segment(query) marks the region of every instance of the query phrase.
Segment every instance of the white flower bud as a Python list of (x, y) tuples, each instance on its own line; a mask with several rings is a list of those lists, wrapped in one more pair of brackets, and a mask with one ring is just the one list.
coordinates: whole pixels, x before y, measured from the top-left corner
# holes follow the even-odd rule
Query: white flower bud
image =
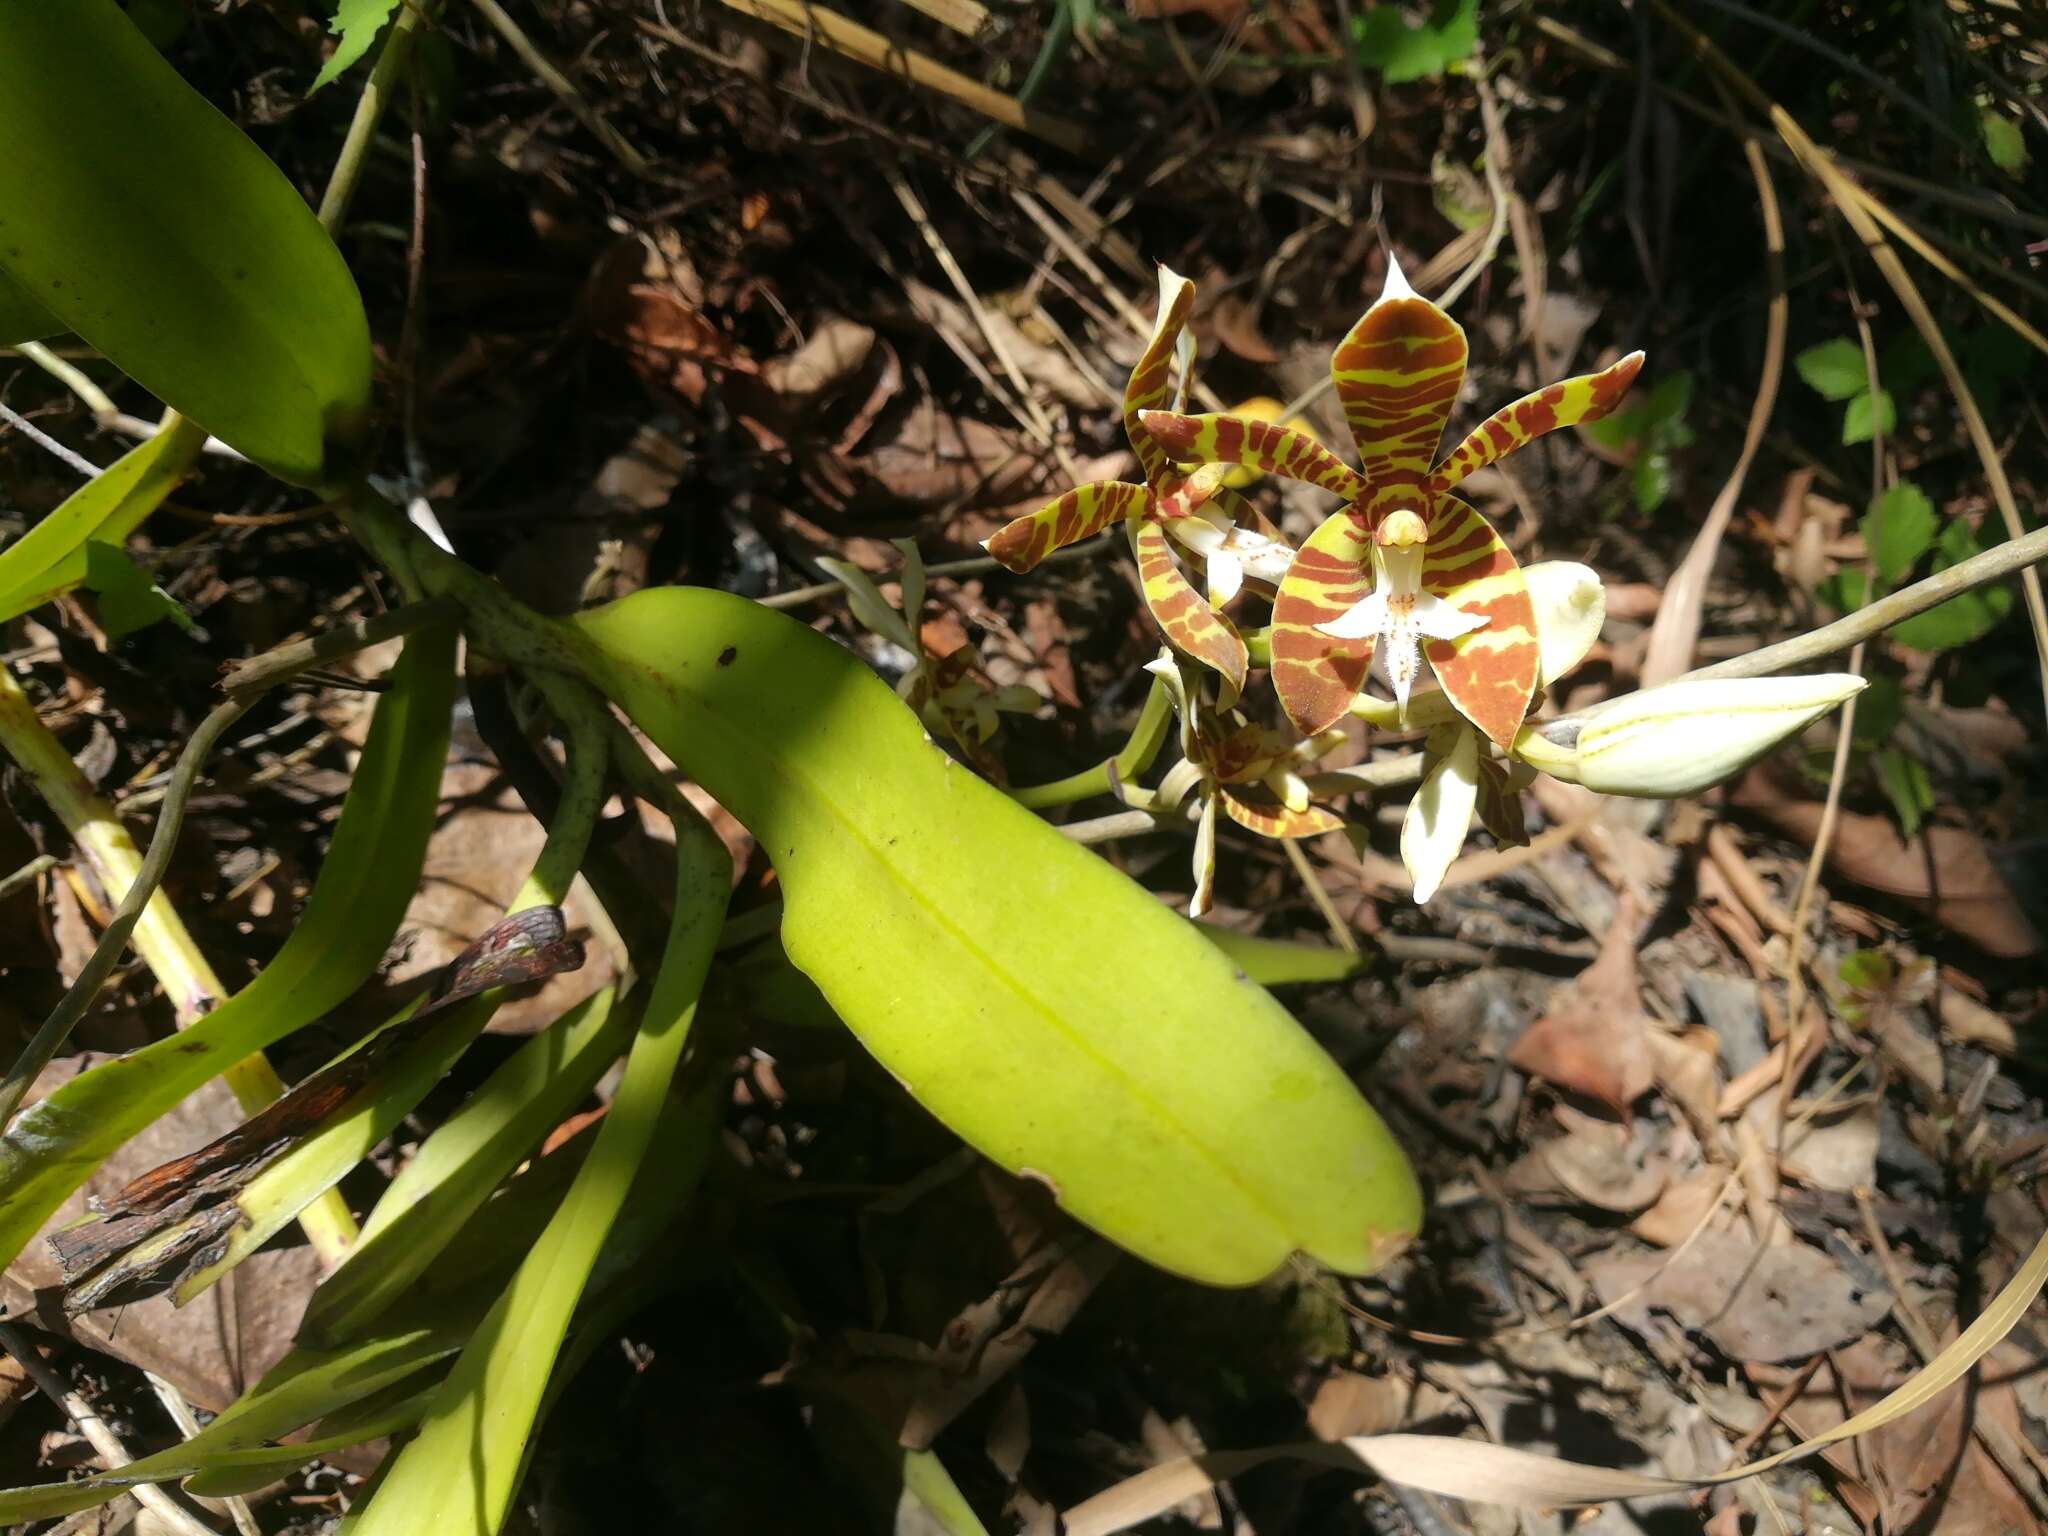
[(1867, 681), (1854, 673), (1801, 676), (1681, 681), (1624, 696), (1583, 721), (1574, 745), (1577, 782), (1603, 793), (1655, 798), (1688, 796), (1727, 780), (1861, 690)]

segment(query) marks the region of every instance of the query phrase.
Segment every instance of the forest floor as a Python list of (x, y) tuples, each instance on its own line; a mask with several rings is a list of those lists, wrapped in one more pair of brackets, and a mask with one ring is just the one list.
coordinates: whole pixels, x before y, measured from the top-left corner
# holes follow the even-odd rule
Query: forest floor
[[(542, 0), (516, 17), (561, 84), (543, 78), (480, 6), (449, 4), (372, 153), (341, 244), (367, 299), (392, 412), (382, 466), (469, 559), (550, 612), (668, 582), (712, 585), (786, 607), (897, 678), (911, 658), (859, 625), (820, 558), (865, 569), (894, 598), (906, 538), (933, 569), (919, 638), (937, 656), (974, 644), (989, 685), (1032, 690), (980, 757), (1013, 786), (1086, 769), (1124, 742), (1160, 644), (1121, 540), (1098, 540), (1020, 577), (981, 559), (980, 540), (1079, 481), (1131, 475), (1118, 400), (1152, 321), (1157, 262), (1195, 279), (1199, 381), (1219, 408), (1287, 401), (1327, 444), (1348, 439), (1325, 379), (1330, 349), (1379, 291), (1391, 256), (1464, 325), (1472, 357), (1453, 432), (1530, 389), (1647, 350), (1630, 409), (1600, 430), (1558, 431), (1466, 488), (1521, 558), (1584, 561), (1607, 583), (1606, 628), (1545, 706), (1561, 711), (1815, 627), (1872, 576), (1893, 585), (2007, 536), (1956, 399), (1881, 266), (1764, 114), (1773, 101), (1962, 276), (1903, 258), (1954, 351), (2023, 511), (2048, 487), (2039, 358), (1979, 297), (2046, 319), (2048, 42), (2034, 8), (1805, 5), (1791, 24), (1724, 0), (1683, 8), (1759, 93), (1734, 88), (1655, 4), (1369, 6), (1362, 0), (846, 0), (836, 10), (887, 37), (897, 67), (869, 68), (846, 31), (790, 33), (793, 0)], [(1288, 848), (1224, 827), (1214, 921), (1358, 954), (1352, 977), (1282, 991), (1385, 1115), (1423, 1174), (1430, 1214), (1413, 1251), (1364, 1282), (1296, 1268), (1246, 1292), (1209, 1291), (1091, 1248), (1040, 1195), (969, 1158), (841, 1033), (802, 1028), (763, 1005), (725, 1137), (734, 1176), (775, 1190), (749, 1233), (797, 1283), (810, 1335), (793, 1355), (733, 1273), (681, 1271), (586, 1367), (543, 1431), (518, 1519), (538, 1531), (920, 1529), (929, 1515), (847, 1475), (845, 1404), (931, 1437), (989, 1528), (1052, 1532), (1055, 1513), (1173, 1456), (1396, 1429), (1446, 1432), (1676, 1477), (1709, 1473), (1828, 1428), (1901, 1382), (2000, 1288), (2043, 1231), (2048, 806), (2041, 682), (2021, 603), (1999, 592), (1859, 656), (1871, 679), (1843, 754), (1831, 726), (1697, 800), (1620, 801), (1539, 779), (1520, 849), (1478, 834), (1437, 895), (1417, 907), (1396, 849), (1406, 790), (1351, 803), (1352, 830)], [(1461, 1504), (1305, 1463), (1279, 1462), (1189, 1502), (1156, 1529), (1315, 1532), (2048, 1531), (2048, 1327), (2014, 1329), (1965, 1392), (1756, 1482), (1573, 1513)], [(137, 550), (198, 626), (109, 639), (92, 597), (65, 598), (0, 637), (95, 783), (139, 816), (230, 661), (389, 598), (330, 510), (222, 463), (153, 520)], [(363, 734), (366, 695), (307, 684), (249, 715), (197, 803), (168, 887), (231, 985), (248, 978), (291, 927)], [(283, 1241), (202, 1307), (94, 1313), (52, 1355), (138, 1451), (177, 1436), (141, 1368), (216, 1411), (279, 1354), (316, 1275), (308, 1252)], [(298, 1077), (490, 922), (523, 875), (541, 835), (481, 741), (458, 730), (425, 883), (375, 991), (278, 1057)], [(363, 71), (306, 95), (330, 39), (291, 4), (177, 8), (173, 61), (313, 195), (338, 152)], [(107, 907), (28, 790), (8, 780), (0, 873), (59, 856), (0, 900), (0, 1033), (27, 1035), (89, 951)], [(512, 1008), (346, 1192), (365, 1202), (429, 1127), (602, 966)], [(90, 1454), (58, 1408), (0, 1368), (0, 1485), (50, 1479)], [(77, 398), (25, 360), (0, 357), (0, 397), (97, 463), (121, 449)], [(79, 1029), (63, 1075), (164, 1033), (169, 1010), (138, 970)], [(324, 1528), (374, 1459), (343, 1458), (256, 1500), (264, 1530)], [(1096, 846), (1169, 903), (1189, 899), (1189, 837), (1151, 826)], [(60, 461), (0, 434), (0, 519), (31, 522), (71, 488)], [(129, 1174), (218, 1133), (232, 1107), (207, 1093), (122, 1159)], [(1332, 508), (1314, 489), (1266, 478), (1244, 493), (1297, 540)], [(774, 876), (734, 823), (740, 907), (767, 899)], [(1414, 751), (1416, 736), (1355, 730), (1344, 762)], [(12, 1312), (54, 1277), (34, 1253), (6, 1276)], [(1104, 798), (1049, 814), (1078, 822), (1118, 811)]]

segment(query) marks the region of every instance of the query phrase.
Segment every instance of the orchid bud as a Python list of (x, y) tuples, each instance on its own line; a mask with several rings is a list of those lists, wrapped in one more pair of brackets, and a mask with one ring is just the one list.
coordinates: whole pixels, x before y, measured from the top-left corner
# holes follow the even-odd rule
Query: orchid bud
[(1579, 664), (1599, 635), (1605, 616), (1605, 588), (1593, 569), (1577, 562), (1540, 562), (1522, 568), (1535, 611), (1535, 626), (1540, 649), (1539, 685), (1547, 687)]
[(1866, 679), (1853, 673), (1801, 676), (1681, 681), (1624, 696), (1580, 722), (1575, 742), (1562, 741), (1551, 727), (1543, 732), (1555, 744), (1572, 748), (1574, 773), (1561, 773), (1599, 792), (1651, 798), (1679, 797), (1697, 793), (1733, 776), (1866, 687)]

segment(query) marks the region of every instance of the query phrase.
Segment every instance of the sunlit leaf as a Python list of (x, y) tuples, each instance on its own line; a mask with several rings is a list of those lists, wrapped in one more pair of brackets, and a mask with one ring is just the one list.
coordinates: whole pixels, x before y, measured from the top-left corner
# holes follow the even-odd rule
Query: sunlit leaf
[(1866, 361), (1861, 347), (1850, 338), (1835, 338), (1802, 351), (1795, 357), (1795, 367), (1804, 381), (1828, 400), (1843, 401), (1867, 391), (1869, 382)]
[(775, 863), (786, 902), (782, 934), (788, 953), (864, 1043), (935, 1115), (1002, 1166), (1043, 1180), (1073, 1213), (1158, 1266), (1217, 1283), (1249, 1283), (1270, 1274), (1296, 1248), (1343, 1272), (1370, 1270), (1404, 1242), (1420, 1213), (1411, 1173), (1378, 1119), (1337, 1066), (1277, 1004), (1149, 893), (932, 748), (914, 717), (860, 662), (797, 622), (724, 593), (674, 587), (645, 592), (578, 617), (593, 674), (665, 751), (752, 830)]
[(369, 427), (370, 350), (362, 303), (346, 265), (295, 187), (228, 119), (184, 82), (112, 0), (0, 0), (0, 267), (49, 314), (85, 339), (150, 392), (287, 481), (318, 486), (349, 466)]
[(336, 79), (367, 53), (381, 30), (398, 8), (402, 0), (338, 0), (329, 30), (339, 41), (308, 90), (309, 95)]

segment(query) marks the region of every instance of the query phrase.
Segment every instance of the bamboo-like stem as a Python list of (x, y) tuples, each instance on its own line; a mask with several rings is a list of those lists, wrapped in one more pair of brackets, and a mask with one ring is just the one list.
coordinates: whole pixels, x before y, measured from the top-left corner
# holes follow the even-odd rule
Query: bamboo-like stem
[(370, 144), (400, 74), (408, 62), (428, 0), (402, 0), (358, 101), (316, 215), (331, 237), (345, 221), (366, 160)]
[(1012, 798), (1028, 809), (1041, 810), (1065, 805), (1111, 791), (1113, 781), (1128, 784), (1150, 767), (1164, 741), (1171, 709), (1163, 684), (1155, 678), (1124, 748), (1112, 758), (1055, 782), (1012, 790)]

